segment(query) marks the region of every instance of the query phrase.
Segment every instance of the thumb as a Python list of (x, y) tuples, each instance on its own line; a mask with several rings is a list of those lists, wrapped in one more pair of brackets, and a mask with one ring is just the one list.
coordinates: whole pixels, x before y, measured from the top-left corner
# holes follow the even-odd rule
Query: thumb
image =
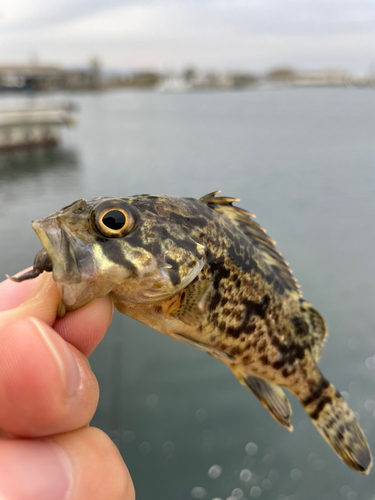
[(11, 322), (20, 319), (26, 318), (32, 316), (38, 318), (43, 321), (52, 326), (55, 320), (58, 306), (60, 299), (60, 295), (57, 286), (53, 280), (51, 273), (43, 273), (37, 278), (19, 283), (15, 283), (8, 279), (0, 283), (0, 314), (0, 328), (4, 327)]

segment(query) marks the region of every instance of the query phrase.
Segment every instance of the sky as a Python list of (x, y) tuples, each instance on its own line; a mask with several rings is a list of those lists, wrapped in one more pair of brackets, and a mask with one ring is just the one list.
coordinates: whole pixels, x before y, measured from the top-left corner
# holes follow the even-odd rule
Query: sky
[(288, 67), (306, 69), (343, 68), (358, 74), (365, 74), (375, 67), (375, 0), (139, 0), (0, 0), (0, 63), (25, 63), (31, 60), (70, 67), (86, 67), (91, 57), (98, 57), (106, 70), (155, 69), (161, 71), (178, 71), (189, 66), (211, 70), (243, 70), (261, 72), (277, 67)]

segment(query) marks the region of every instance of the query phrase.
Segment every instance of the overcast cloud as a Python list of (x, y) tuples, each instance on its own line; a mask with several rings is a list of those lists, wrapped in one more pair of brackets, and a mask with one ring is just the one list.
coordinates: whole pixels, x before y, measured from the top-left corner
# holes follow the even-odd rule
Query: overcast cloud
[(92, 56), (98, 56), (107, 69), (155, 68), (160, 70), (180, 69), (190, 64), (203, 68), (262, 70), (276, 66), (286, 65), (302, 68), (346, 68), (357, 73), (366, 73), (375, 61), (375, 0), (136, 0), (4, 0), (0, 1), (0, 63), (25, 62), (36, 55), (40, 62), (56, 63), (67, 66), (84, 66)]

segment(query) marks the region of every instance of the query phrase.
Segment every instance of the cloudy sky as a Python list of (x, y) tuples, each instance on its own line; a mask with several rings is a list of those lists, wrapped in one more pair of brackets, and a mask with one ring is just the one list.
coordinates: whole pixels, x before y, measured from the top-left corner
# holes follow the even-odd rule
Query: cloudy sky
[(277, 66), (289, 66), (308, 69), (321, 68), (346, 68), (358, 74), (367, 73), (371, 65), (375, 68), (375, 0), (78, 0), (0, 0), (0, 63), (18, 62), (22, 63), (36, 57), (40, 62), (55, 63), (70, 67), (85, 66), (90, 57), (98, 56), (107, 70), (153, 68), (160, 70), (180, 69), (189, 65), (207, 69), (243, 69), (260, 71)]

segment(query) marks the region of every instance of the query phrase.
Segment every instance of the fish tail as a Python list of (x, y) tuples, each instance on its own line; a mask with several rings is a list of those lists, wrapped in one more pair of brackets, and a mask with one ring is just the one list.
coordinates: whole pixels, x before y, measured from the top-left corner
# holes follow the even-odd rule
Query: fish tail
[(301, 402), (305, 410), (310, 417), (313, 423), (319, 432), (340, 457), (351, 469), (364, 474), (368, 474), (372, 465), (372, 456), (366, 438), (353, 413), (337, 389), (322, 376), (319, 381), (311, 387), (309, 394)]

